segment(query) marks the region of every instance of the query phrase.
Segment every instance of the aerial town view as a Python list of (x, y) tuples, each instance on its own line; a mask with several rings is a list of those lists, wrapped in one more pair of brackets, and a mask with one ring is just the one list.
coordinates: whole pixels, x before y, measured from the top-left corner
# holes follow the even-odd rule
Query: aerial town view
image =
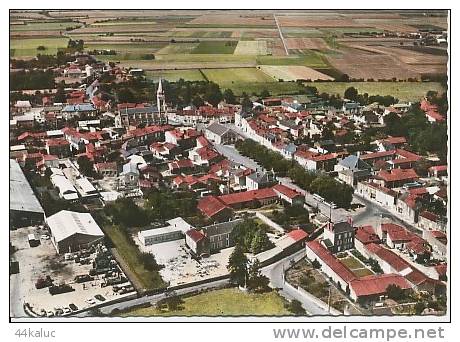
[(175, 317), (295, 317), (386, 316), (446, 316), (449, 311), (449, 137), (449, 11), (441, 10), (260, 10), (10, 10), (9, 15), (9, 275), (10, 319), (64, 320)]

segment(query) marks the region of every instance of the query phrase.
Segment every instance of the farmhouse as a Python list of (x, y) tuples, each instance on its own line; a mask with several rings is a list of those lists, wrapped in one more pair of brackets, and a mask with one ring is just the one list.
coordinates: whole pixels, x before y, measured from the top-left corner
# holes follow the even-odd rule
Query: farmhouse
[(50, 230), (52, 236), (51, 240), (58, 253), (74, 252), (87, 247), (98, 242), (104, 238), (104, 234), (93, 218), (89, 213), (81, 213), (63, 210), (45, 219), (46, 220), (46, 224)]

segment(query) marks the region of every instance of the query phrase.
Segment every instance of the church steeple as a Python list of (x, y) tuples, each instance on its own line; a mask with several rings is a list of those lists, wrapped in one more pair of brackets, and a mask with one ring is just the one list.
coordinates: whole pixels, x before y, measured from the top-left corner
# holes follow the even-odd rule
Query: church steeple
[(165, 97), (164, 92), (162, 86), (162, 82), (161, 77), (159, 80), (157, 92), (157, 104), (158, 112), (160, 116), (166, 114), (166, 108)]

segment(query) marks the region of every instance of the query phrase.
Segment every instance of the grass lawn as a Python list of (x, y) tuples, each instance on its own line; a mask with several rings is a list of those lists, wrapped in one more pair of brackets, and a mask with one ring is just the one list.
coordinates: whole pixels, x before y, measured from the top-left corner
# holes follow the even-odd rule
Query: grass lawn
[(303, 85), (308, 85), (315, 86), (320, 93), (325, 92), (331, 94), (338, 94), (342, 96), (347, 88), (352, 86), (358, 89), (359, 93), (367, 93), (370, 95), (391, 95), (397, 98), (401, 101), (417, 101), (430, 90), (441, 91), (443, 90), (442, 84), (435, 82), (308, 82)]
[(233, 54), (234, 51), (238, 43), (237, 41), (201, 41), (195, 49), (190, 52), (193, 54)]
[(223, 86), (241, 82), (273, 82), (273, 79), (266, 75), (266, 74), (255, 68), (231, 68), (227, 69), (202, 69), (203, 72), (209, 80), (219, 84)]
[(349, 256), (345, 258), (339, 259), (340, 261), (341, 262), (350, 269), (352, 270), (355, 269), (359, 269), (364, 267), (364, 266), (360, 261), (353, 257)]
[(146, 71), (146, 78), (152, 79), (156, 81), (160, 77), (167, 80), (171, 82), (175, 82), (182, 78), (187, 81), (203, 81), (205, 80), (203, 76), (199, 70), (193, 69), (188, 70), (172, 70)]
[(182, 310), (172, 311), (165, 310), (161, 311), (154, 307), (136, 309), (121, 315), (125, 317), (134, 316), (279, 316), (292, 315), (284, 307), (285, 301), (274, 291), (261, 294), (245, 293), (236, 288), (223, 289), (211, 291), (189, 297), (183, 299)]
[(165, 287), (166, 285), (161, 276), (157, 271), (152, 271), (146, 270), (142, 264), (139, 261), (138, 257), (140, 253), (139, 249), (128, 241), (123, 233), (116, 226), (107, 226), (102, 228), (113, 243), (116, 249), (129, 268), (132, 274), (137, 280), (137, 282), (145, 289), (155, 289)]
[(371, 275), (375, 274), (372, 271), (366, 268), (361, 268), (363, 269), (358, 269), (351, 271), (358, 277), (362, 277)]
[[(35, 57), (37, 53), (46, 54), (56, 54), (59, 48), (66, 48), (68, 43), (68, 38), (32, 38), (28, 39), (10, 39), (10, 53), (11, 57)], [(43, 46), (47, 49), (42, 51), (38, 51), (36, 47)]]

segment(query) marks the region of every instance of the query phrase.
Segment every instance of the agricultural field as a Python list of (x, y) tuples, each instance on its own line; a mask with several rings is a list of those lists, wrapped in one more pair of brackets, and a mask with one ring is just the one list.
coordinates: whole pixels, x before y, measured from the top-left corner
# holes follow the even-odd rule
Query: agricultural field
[(165, 79), (170, 82), (175, 82), (182, 78), (187, 81), (205, 81), (205, 79), (200, 71), (201, 70), (191, 69), (189, 70), (166, 70), (150, 71), (146, 71), (146, 77), (153, 80), (157, 82), (159, 78)]
[(202, 71), (208, 80), (219, 84), (223, 86), (230, 84), (236, 83), (237, 84), (243, 82), (254, 82), (252, 83), (261, 82), (265, 83), (270, 82), (275, 82), (271, 78), (264, 73), (259, 70), (255, 68), (232, 68), (228, 69), (207, 69)]
[(257, 40), (259, 41), (239, 41), (234, 51), (235, 56), (236, 55), (268, 55), (267, 42), (262, 40)]
[(286, 38), (285, 41), (286, 41), (286, 45), (288, 49), (292, 49), (305, 50), (303, 49), (312, 50), (327, 50), (328, 46), (324, 40), (325, 39), (319, 38)]
[(325, 60), (322, 54), (320, 54), (313, 51), (300, 55), (291, 55), (283, 57), (279, 56), (257, 56), (257, 64), (262, 65), (300, 65), (307, 66), (313, 68), (328, 68), (329, 64)]
[(195, 54), (233, 54), (238, 43), (237, 41), (201, 41), (197, 47), (193, 49), (190, 53)]
[[(38, 53), (47, 54), (56, 54), (59, 48), (66, 48), (68, 43), (68, 39), (64, 38), (34, 38), (30, 39), (10, 39), (10, 57), (35, 57)], [(36, 49), (40, 46), (43, 46), (45, 49), (41, 51)]]
[(427, 93), (427, 91), (432, 90), (442, 92), (443, 88), (441, 84), (436, 82), (307, 82), (302, 84), (316, 87), (320, 93), (325, 92), (331, 94), (338, 94), (342, 96), (347, 88), (352, 86), (356, 88), (359, 93), (367, 93), (370, 95), (391, 95), (397, 98), (401, 101), (417, 101)]
[(69, 21), (63, 22), (29, 22), (22, 24), (14, 24), (10, 25), (10, 31), (14, 32), (21, 31), (65, 31), (67, 28), (78, 27), (82, 25), (81, 23)]
[(290, 315), (289, 311), (284, 308), (285, 300), (274, 291), (260, 294), (247, 293), (235, 288), (215, 290), (188, 297), (183, 298), (183, 302), (178, 310), (170, 311), (166, 308), (161, 310), (155, 307), (141, 308), (130, 311), (122, 314), (123, 317), (138, 316), (221, 316), (269, 316)]
[(176, 42), (178, 43), (171, 43), (160, 50), (156, 53), (165, 55), (172, 54), (183, 54), (190, 53), (200, 44), (198, 43), (182, 43)]
[(262, 71), (269, 76), (275, 80), (291, 81), (302, 80), (316, 80), (331, 81), (335, 79), (327, 75), (305, 66), (277, 66), (263, 65), (258, 67)]

